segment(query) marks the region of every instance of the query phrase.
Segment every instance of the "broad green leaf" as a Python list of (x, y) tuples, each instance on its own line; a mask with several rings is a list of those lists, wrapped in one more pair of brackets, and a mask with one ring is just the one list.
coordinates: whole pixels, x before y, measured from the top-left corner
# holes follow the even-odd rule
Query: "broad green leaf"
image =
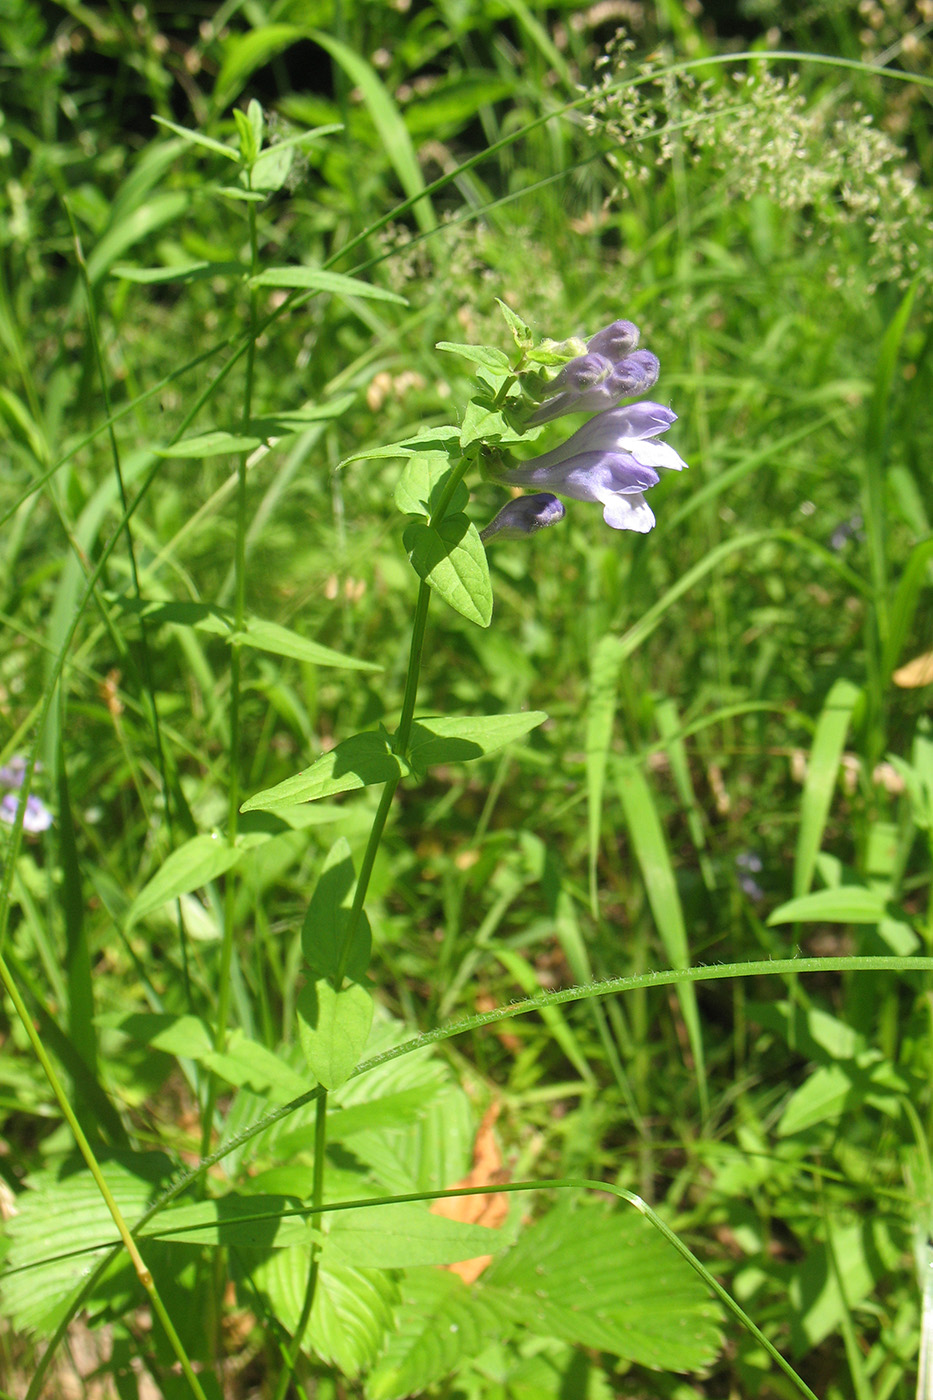
[(508, 373), (510, 367), (508, 358), (500, 348), (490, 346), (465, 344), (442, 341), (436, 344), (436, 349), (454, 354), (472, 363), (479, 364), (496, 373)]
[[(356, 884), (356, 879), (349, 843), (341, 836), (330, 850), (319, 875), (303, 924), (301, 935), (302, 950), (306, 961), (316, 974), (328, 978), (335, 977), (349, 924), (351, 906)], [(350, 980), (359, 980), (365, 975), (371, 955), (371, 932), (367, 916), (363, 912), (359, 920), (345, 971)]]
[(663, 1371), (699, 1371), (712, 1363), (720, 1349), (719, 1311), (699, 1277), (645, 1218), (633, 1209), (609, 1211), (591, 1203), (561, 1204), (523, 1233), (511, 1251), (494, 1262), (477, 1291), (534, 1334), (557, 1337)]
[(421, 521), (413, 521), (404, 531), (403, 540), (416, 573), (454, 609), (469, 620), (485, 628), (491, 622), (493, 598), (485, 551), (476, 528), (463, 513), (448, 516), (435, 527)]
[[(10, 1241), (5, 1263), (6, 1271), (0, 1278), (3, 1318), (16, 1329), (49, 1335), (68, 1311), (71, 1297), (118, 1236), (113, 1219), (89, 1171), (69, 1160), (57, 1170), (35, 1172), (18, 1195), (16, 1213), (4, 1223), (4, 1236)], [(172, 1170), (172, 1162), (160, 1153), (125, 1155), (99, 1164), (123, 1217), (131, 1223), (141, 1215)], [(118, 1264), (130, 1288), (131, 1266), (124, 1257)], [(92, 1305), (101, 1292), (97, 1289), (85, 1306)], [(106, 1277), (100, 1286), (106, 1298), (108, 1283)]]
[(327, 978), (319, 978), (306, 984), (299, 995), (296, 1004), (299, 1036), (303, 1052), (317, 1080), (328, 1090), (335, 1089), (349, 1078), (359, 1061), (365, 1048), (373, 1016), (373, 1000), (368, 990), (358, 982), (348, 982), (338, 993)]
[[(336, 1368), (344, 1378), (353, 1379), (374, 1362), (386, 1338), (393, 1329), (393, 1305), (398, 1301), (398, 1286), (392, 1274), (386, 1271), (345, 1268), (322, 1261), (311, 1317), (303, 1342), (303, 1351)], [(252, 1300), (254, 1288), (265, 1298), (270, 1310), (289, 1334), (293, 1336), (301, 1315), (311, 1259), (309, 1246), (277, 1251), (249, 1266), (249, 1286), (243, 1301)]]
[[(454, 468), (450, 458), (446, 452), (432, 452), (412, 456), (407, 463), (395, 489), (395, 502), (398, 509), (404, 514), (430, 516), (438, 506), (441, 494)], [(455, 489), (448, 510), (448, 514), (462, 512), (469, 499), (468, 490), (462, 480)]]
[(818, 891), (787, 902), (773, 911), (767, 921), (769, 926), (792, 922), (814, 922), (872, 924), (878, 923), (886, 914), (886, 897), (882, 892), (861, 886), (842, 886)]
[(793, 892), (796, 897), (804, 896), (810, 887), (838, 775), (841, 756), (853, 709), (861, 693), (858, 687), (841, 678), (832, 687), (819, 717), (811, 750), (801, 806), (801, 819), (795, 854)]
[[(657, 811), (652, 791), (640, 767), (631, 761), (618, 766), (617, 787), (634, 852), (640, 868), (653, 917), (672, 968), (687, 968), (690, 964), (690, 955), (680, 896), (665, 836)], [(707, 1106), (707, 1091), (703, 1040), (694, 984), (680, 982), (676, 988), (696, 1069), (698, 1094), (704, 1114)]]
[(203, 834), (192, 838), (168, 856), (157, 873), (134, 898), (127, 913), (126, 920), (127, 929), (144, 917), (183, 894), (202, 888), (238, 863), (244, 854), (242, 850), (228, 844), (219, 836)]
[(402, 1300), (394, 1315), (394, 1324), (386, 1345), (368, 1377), (365, 1391), (367, 1400), (402, 1400), (422, 1392), (454, 1370), (461, 1359), (477, 1357), (494, 1341), (510, 1334), (515, 1326), (479, 1289), (471, 1290), (455, 1273), (419, 1268), (406, 1273), (401, 1282)]
[(152, 449), (157, 456), (174, 459), (205, 458), (221, 455), (233, 455), (255, 450), (264, 440), (260, 437), (233, 433), (222, 430), (211, 431), (164, 447), (156, 447)]
[(124, 265), (114, 266), (111, 270), (111, 275), (120, 279), (143, 285), (177, 282), (185, 284), (216, 277), (244, 276), (247, 270), (244, 265), (234, 262), (197, 261), (186, 263), (146, 268)]
[(329, 293), (346, 298), (372, 299), (406, 305), (408, 300), (399, 294), (353, 277), (320, 268), (314, 268), (301, 265), (266, 268), (250, 281), (255, 286), (288, 289), (302, 289)]
[(452, 425), (440, 425), (433, 428), (424, 430), (418, 436), (406, 439), (390, 444), (368, 448), (342, 459), (338, 466), (342, 467), (357, 460), (371, 460), (385, 458), (409, 457), (414, 453), (447, 453), (451, 449), (456, 449), (460, 436), (460, 428)]
[(353, 84), (360, 91), (376, 130), (380, 149), (388, 158), (407, 196), (418, 201), (413, 204), (412, 213), (422, 233), (427, 234), (435, 229), (437, 223), (430, 197), (416, 199), (425, 191), (425, 182), (413, 144), (393, 98), (373, 68), (360, 54), (325, 31), (311, 30), (308, 35), (327, 51), (345, 71)]
[(367, 732), (350, 737), (319, 758), (307, 769), (269, 789), (260, 792), (243, 804), (240, 811), (267, 810), (296, 805), (330, 795), (396, 779), (409, 770), (392, 751), (390, 739), (384, 732)]
[(872, 1294), (876, 1294), (883, 1278), (893, 1270), (901, 1269), (904, 1255), (909, 1246), (902, 1226), (893, 1225), (899, 1239), (892, 1234), (892, 1223), (873, 1212), (868, 1218), (847, 1223), (827, 1218), (828, 1242), (813, 1239), (803, 1260), (793, 1266), (788, 1292), (789, 1314), (795, 1355), (802, 1355), (810, 1351), (838, 1328), (844, 1316)]
[(407, 755), (414, 769), (420, 772), (435, 764), (469, 761), (493, 752), (521, 738), (548, 718), (545, 712), (529, 711), (491, 716), (439, 717), (421, 718), (413, 724)]
[(859, 1113), (866, 1102), (890, 1114), (899, 1114), (898, 1095), (908, 1092), (908, 1087), (879, 1052), (869, 1051), (849, 1062), (836, 1062), (819, 1068), (790, 1096), (777, 1128), (778, 1136), (787, 1137), (823, 1123), (834, 1123), (845, 1113)]
[(399, 1268), (420, 1265), (437, 1265), (488, 1255), (503, 1247), (507, 1240), (501, 1231), (454, 1220), (432, 1213), (426, 1204), (399, 1202), (336, 1212), (330, 1218), (330, 1225), (323, 1248), (325, 1258), (341, 1264), (360, 1267)]
[(294, 1210), (298, 1204), (294, 1199), (280, 1195), (242, 1195), (232, 1192), (224, 1196), (195, 1203), (171, 1207), (155, 1216), (140, 1230), (140, 1238), (157, 1237), (162, 1240), (191, 1245), (234, 1246), (257, 1249), (282, 1249), (306, 1242), (310, 1237), (312, 1226), (307, 1216), (282, 1214)]

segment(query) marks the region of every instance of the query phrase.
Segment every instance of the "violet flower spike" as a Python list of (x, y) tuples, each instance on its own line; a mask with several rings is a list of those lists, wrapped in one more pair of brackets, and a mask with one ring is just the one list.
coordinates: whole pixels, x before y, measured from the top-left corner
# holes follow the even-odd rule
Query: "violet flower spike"
[(540, 493), (534, 495), (515, 498), (506, 503), (490, 523), (479, 534), (484, 543), (495, 537), (505, 540), (522, 538), (558, 523), (566, 515), (565, 506), (551, 493)]
[(602, 354), (615, 363), (637, 347), (640, 335), (639, 328), (628, 320), (617, 320), (591, 337), (587, 343), (587, 352)]
[(646, 533), (653, 528), (656, 520), (642, 493), (659, 482), (658, 470), (680, 470), (687, 465), (670, 445), (658, 441), (656, 435), (669, 429), (677, 415), (663, 406), (648, 400), (596, 414), (559, 448), (499, 473), (500, 480), (512, 484), (546, 487), (577, 500), (602, 502), (605, 522), (612, 528)]

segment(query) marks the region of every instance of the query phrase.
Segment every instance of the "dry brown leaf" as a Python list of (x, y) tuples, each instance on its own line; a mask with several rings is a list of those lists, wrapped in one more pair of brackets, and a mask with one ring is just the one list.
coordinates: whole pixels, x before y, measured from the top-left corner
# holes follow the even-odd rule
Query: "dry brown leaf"
[[(450, 1189), (494, 1185), (508, 1180), (508, 1173), (504, 1168), (493, 1130), (499, 1111), (499, 1105), (493, 1103), (484, 1115), (474, 1142), (472, 1170), (461, 1180), (450, 1184)], [(501, 1193), (488, 1193), (480, 1195), (442, 1198), (432, 1203), (432, 1213), (465, 1223), (500, 1229), (509, 1211), (507, 1197)], [(457, 1274), (468, 1284), (474, 1282), (493, 1260), (492, 1254), (468, 1260), (458, 1261), (444, 1267)]]
[(933, 650), (916, 657), (893, 673), (892, 678), (895, 684), (902, 688), (917, 688), (933, 683)]

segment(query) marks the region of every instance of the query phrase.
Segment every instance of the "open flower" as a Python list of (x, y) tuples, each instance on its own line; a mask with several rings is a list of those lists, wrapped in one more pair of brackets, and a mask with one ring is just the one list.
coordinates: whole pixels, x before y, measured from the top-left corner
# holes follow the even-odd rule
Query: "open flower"
[[(22, 786), (27, 766), (25, 758), (20, 755), (14, 755), (8, 764), (0, 767), (0, 786), (10, 789), (0, 797), (0, 820), (9, 825), (14, 825), (21, 799), (19, 790)], [(31, 794), (26, 799), (22, 825), (25, 832), (36, 833), (49, 829), (53, 820), (52, 815), (39, 798)], [(42, 766), (38, 763), (34, 766), (37, 770)]]
[(659, 470), (679, 470), (687, 466), (672, 447), (657, 440), (657, 434), (665, 432), (677, 418), (671, 410), (648, 400), (596, 414), (559, 448), (496, 474), (502, 482), (547, 488), (573, 499), (602, 502), (605, 522), (612, 528), (648, 533), (656, 520), (642, 493), (659, 481)]

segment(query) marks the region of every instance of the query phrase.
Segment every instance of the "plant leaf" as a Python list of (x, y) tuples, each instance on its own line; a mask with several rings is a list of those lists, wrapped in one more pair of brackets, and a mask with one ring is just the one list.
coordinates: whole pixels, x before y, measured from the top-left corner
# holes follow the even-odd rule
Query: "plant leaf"
[(476, 528), (463, 513), (448, 516), (436, 526), (414, 520), (404, 531), (403, 540), (415, 572), (454, 609), (469, 620), (485, 628), (491, 622), (493, 598), (485, 551)]
[(240, 861), (244, 853), (242, 849), (227, 844), (220, 836), (202, 834), (192, 838), (170, 854), (157, 872), (136, 896), (127, 911), (126, 920), (127, 929), (146, 916), (182, 895), (204, 887)]
[(407, 299), (399, 294), (362, 280), (321, 268), (296, 265), (266, 268), (250, 280), (253, 286), (287, 289), (299, 289), (325, 292), (345, 298), (371, 299), (407, 305)]
[(384, 732), (369, 731), (344, 740), (328, 753), (323, 755), (308, 768), (272, 788), (260, 792), (243, 804), (240, 811), (267, 810), (292, 806), (326, 796), (392, 780), (404, 775), (409, 770), (392, 750), (389, 738)]
[[(453, 468), (450, 458), (446, 452), (429, 452), (410, 457), (396, 486), (395, 501), (397, 508), (404, 514), (430, 516), (437, 507), (441, 494)], [(468, 490), (461, 480), (455, 489), (448, 507), (448, 514), (461, 513), (469, 500)]]
[(792, 922), (813, 922), (875, 924), (886, 916), (886, 894), (880, 891), (861, 886), (840, 886), (835, 888), (820, 890), (786, 902), (773, 911), (767, 921), (769, 926)]
[[(336, 974), (349, 920), (356, 879), (349, 843), (342, 836), (335, 843), (326, 857), (304, 919), (301, 935), (302, 950), (307, 963), (321, 977), (333, 978)], [(371, 955), (371, 932), (367, 916), (363, 913), (359, 920), (346, 968), (347, 977), (357, 981), (365, 975)]]
[(364, 1207), (334, 1213), (323, 1246), (325, 1257), (344, 1265), (389, 1268), (444, 1264), (490, 1254), (503, 1247), (506, 1242), (501, 1231), (446, 1218), (432, 1213), (426, 1204), (399, 1202)]
[(350, 982), (336, 992), (328, 978), (319, 978), (305, 985), (298, 997), (296, 1005), (299, 1035), (303, 1052), (317, 1080), (328, 1090), (335, 1089), (349, 1078), (361, 1058), (368, 1037), (373, 1015), (373, 1002), (370, 992), (358, 982)]
[(508, 357), (499, 347), (456, 343), (443, 341), (436, 344), (436, 349), (455, 354), (472, 363), (480, 364), (495, 373), (508, 373), (510, 368)]
[(634, 1211), (606, 1211), (593, 1203), (561, 1204), (520, 1236), (515, 1247), (487, 1270), (480, 1291), (485, 1296), (487, 1281), (493, 1302), (505, 1308), (513, 1319), (540, 1336), (554, 1336), (664, 1371), (696, 1371), (712, 1363), (720, 1348), (719, 1311), (696, 1274), (644, 1217)]
[(437, 717), (421, 718), (413, 724), (407, 754), (414, 770), (421, 771), (435, 764), (469, 761), (493, 752), (522, 737), (547, 719), (546, 712), (529, 711), (491, 716)]

